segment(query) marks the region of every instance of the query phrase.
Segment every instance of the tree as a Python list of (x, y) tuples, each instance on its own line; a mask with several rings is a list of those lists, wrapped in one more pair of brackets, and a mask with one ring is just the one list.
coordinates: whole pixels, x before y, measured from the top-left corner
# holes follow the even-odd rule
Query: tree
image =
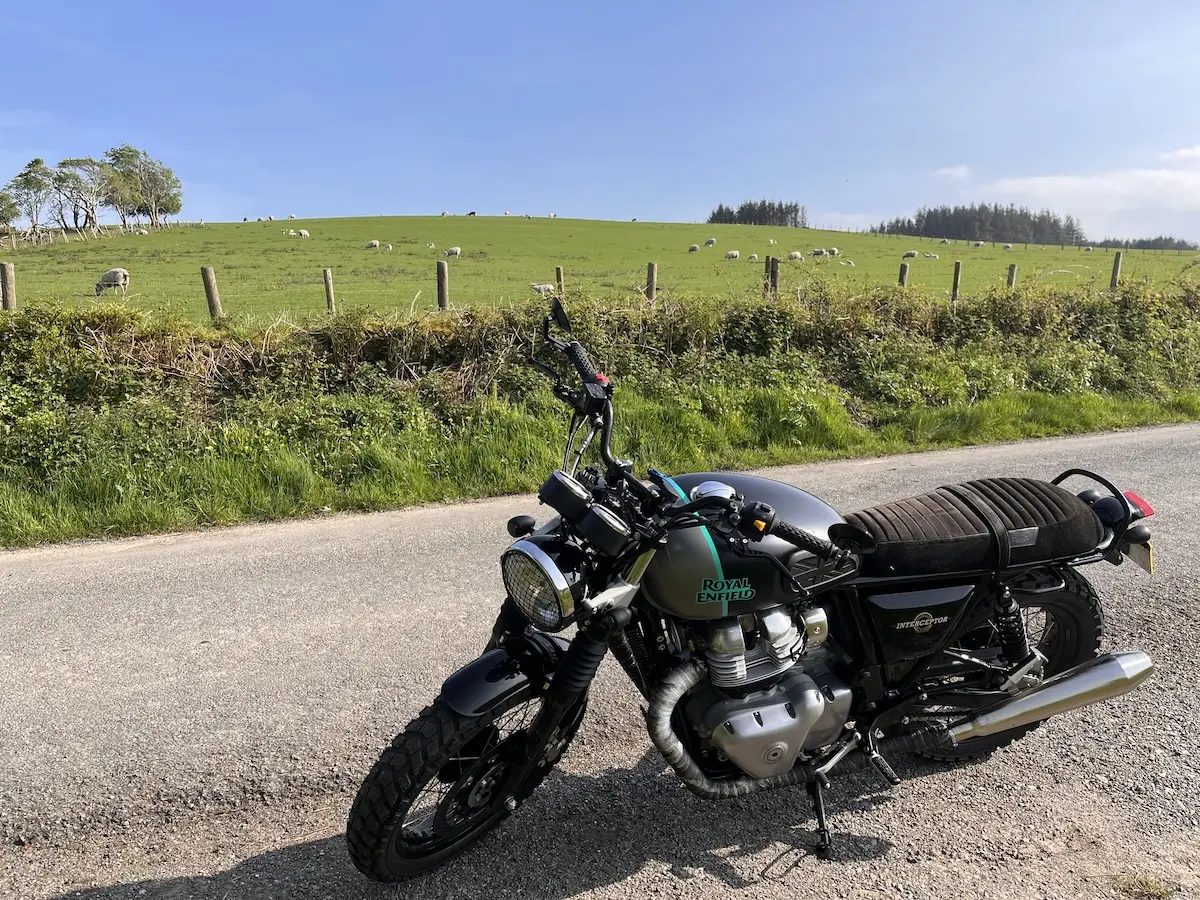
[(7, 189), (16, 202), (20, 214), (28, 220), (31, 233), (36, 235), (46, 208), (55, 192), (53, 174), (42, 158), (36, 158), (29, 163), (9, 184)]
[(158, 226), (163, 215), (182, 208), (182, 185), (172, 170), (160, 161), (151, 158), (145, 151), (126, 144), (109, 150), (105, 155), (105, 161), (113, 173), (106, 196), (106, 204), (118, 212), (124, 225), (130, 215), (145, 215), (153, 225)]
[(4, 225), (8, 233), (14, 252), (16, 248), (15, 223), (21, 214), (16, 198), (10, 193), (6, 191), (0, 191), (0, 224)]
[[(95, 229), (99, 226), (99, 209), (103, 202), (112, 170), (104, 163), (89, 157), (64, 159), (58, 163), (57, 170), (62, 186), (58, 189), (67, 191), (76, 213), (82, 213), (84, 219), (83, 227)], [(79, 227), (78, 217), (75, 226)]]
[(764, 199), (759, 201), (747, 201), (742, 203), (736, 211), (722, 204), (713, 211), (707, 221), (710, 224), (745, 224), (796, 227), (801, 227), (801, 215), (802, 207), (795, 203), (787, 203), (780, 201), (768, 201)]

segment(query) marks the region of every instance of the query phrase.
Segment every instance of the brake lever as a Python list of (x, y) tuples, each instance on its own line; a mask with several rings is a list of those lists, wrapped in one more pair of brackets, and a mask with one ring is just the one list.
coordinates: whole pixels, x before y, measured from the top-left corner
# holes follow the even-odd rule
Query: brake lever
[(530, 361), (534, 367), (553, 381), (556, 386), (561, 383), (561, 376), (555, 369), (537, 359), (531, 354)]

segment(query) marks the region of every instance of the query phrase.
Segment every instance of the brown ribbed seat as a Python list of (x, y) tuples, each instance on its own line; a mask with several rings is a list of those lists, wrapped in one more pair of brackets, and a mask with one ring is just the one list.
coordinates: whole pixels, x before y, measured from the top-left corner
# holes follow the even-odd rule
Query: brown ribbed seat
[[(870, 576), (918, 576), (944, 573), (985, 571), (996, 568), (999, 556), (996, 540), (983, 516), (944, 486), (932, 492), (848, 514), (846, 520), (873, 534), (879, 546), (875, 553), (863, 557), (862, 574)], [(990, 507), (1008, 532), (1011, 567), (1082, 555), (1096, 548), (1103, 535), (1103, 528), (1090, 507), (1066, 490), (1046, 482), (1024, 478), (1001, 478), (970, 481), (961, 486), (969, 489), (972, 497)]]

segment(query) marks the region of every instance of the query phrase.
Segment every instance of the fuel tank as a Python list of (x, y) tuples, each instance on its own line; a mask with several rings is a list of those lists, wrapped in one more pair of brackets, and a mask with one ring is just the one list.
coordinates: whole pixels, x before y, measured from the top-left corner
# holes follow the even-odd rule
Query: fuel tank
[[(768, 560), (735, 556), (721, 537), (711, 534), (708, 528), (696, 527), (670, 533), (666, 545), (657, 552), (641, 581), (642, 592), (653, 606), (670, 615), (691, 620), (720, 619), (794, 601), (797, 597), (784, 586), (780, 571)], [(772, 505), (780, 518), (822, 539), (828, 539), (828, 530), (833, 524), (846, 521), (837, 511), (811, 494), (787, 484), (757, 476), (728, 473), (692, 473), (668, 479), (668, 483), (686, 503), (693, 488), (706, 481), (724, 482), (748, 501), (760, 501)], [(769, 536), (753, 546), (760, 551), (774, 555), (791, 569), (799, 557), (812, 557), (782, 540)]]

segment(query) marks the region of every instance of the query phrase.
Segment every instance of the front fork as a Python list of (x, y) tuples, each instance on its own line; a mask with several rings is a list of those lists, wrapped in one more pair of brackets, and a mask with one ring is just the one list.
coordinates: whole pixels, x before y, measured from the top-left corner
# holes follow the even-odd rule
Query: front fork
[[(628, 608), (612, 608), (593, 617), (576, 634), (544, 692), (542, 706), (525, 733), (524, 745), (515, 765), (509, 770), (497, 794), (497, 805), (513, 811), (521, 799), (520, 790), (537, 767), (547, 764), (545, 752), (567, 714), (586, 694), (608, 649), (610, 639), (629, 624), (632, 614)], [(505, 616), (503, 610), (496, 627)]]

